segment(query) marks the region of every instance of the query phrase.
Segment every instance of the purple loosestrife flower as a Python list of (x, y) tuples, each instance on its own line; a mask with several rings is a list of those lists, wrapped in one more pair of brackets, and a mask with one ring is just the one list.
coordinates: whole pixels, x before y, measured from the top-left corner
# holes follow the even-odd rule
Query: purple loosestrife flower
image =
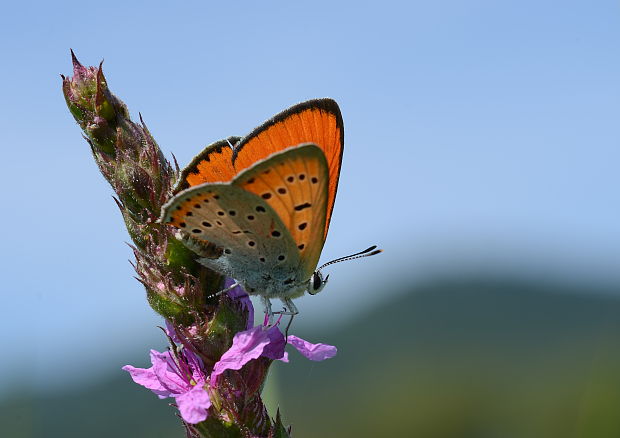
[[(265, 323), (234, 334), (231, 346), (214, 365), (209, 373), (203, 362), (185, 346), (179, 349), (173, 344), (172, 352), (160, 353), (151, 349), (152, 367), (147, 369), (138, 368), (128, 365), (122, 369), (128, 371), (135, 382), (151, 390), (161, 398), (172, 397), (176, 399), (182, 417), (187, 423), (194, 424), (207, 419), (207, 410), (212, 406), (208, 391), (215, 392), (225, 371), (230, 370), (240, 370), (247, 364), (261, 357), (288, 362), (288, 355), (285, 349), (287, 342), (278, 326), (279, 322), (270, 327)], [(304, 356), (312, 361), (321, 361), (336, 356), (337, 350), (335, 346), (320, 343), (314, 344), (290, 334), (287, 341)], [(230, 296), (240, 300), (249, 315), (253, 315), (253, 306), (247, 294), (239, 287), (227, 292)], [(167, 334), (171, 343), (182, 343), (173, 326), (167, 322)], [(227, 279), (226, 287), (233, 284), (231, 280)], [(251, 325), (251, 318), (247, 324)]]
[(273, 360), (281, 360), (288, 363), (288, 358), (284, 350), (285, 344), (284, 337), (276, 326), (269, 328), (262, 326), (257, 326), (250, 329), (235, 334), (232, 345), (229, 350), (224, 353), (221, 358), (215, 365), (211, 377), (211, 382), (216, 386), (218, 377), (226, 370), (239, 370), (250, 361), (263, 356)]
[[(243, 309), (248, 310), (248, 330), (237, 333), (233, 339), (233, 346), (225, 354), (228, 360), (236, 355), (247, 355), (251, 360), (258, 350), (262, 352), (255, 357), (262, 356), (275, 360), (281, 360), (288, 363), (288, 355), (283, 351), (287, 342), (298, 350), (305, 357), (314, 361), (321, 361), (335, 356), (337, 352), (337, 347), (321, 343), (314, 344), (293, 335), (288, 335), (286, 343), (282, 334), (276, 325), (266, 330), (267, 318), (263, 323), (262, 330), (257, 330), (260, 326), (253, 327), (254, 309), (248, 294), (239, 286), (238, 286), (227, 292), (230, 298), (239, 300)], [(226, 278), (223, 288), (227, 288), (236, 283), (232, 278)]]
[[(321, 343), (314, 344), (293, 335), (289, 335), (286, 341), (278, 326), (279, 321), (271, 327), (266, 326), (266, 321), (260, 325), (235, 334), (232, 345), (229, 350), (224, 353), (219, 361), (215, 364), (211, 377), (211, 383), (216, 386), (218, 377), (226, 370), (239, 370), (250, 361), (262, 356), (274, 360), (280, 360), (288, 363), (288, 354), (284, 351), (287, 342), (295, 348), (305, 357), (314, 361), (321, 361), (334, 357), (337, 352), (337, 347)], [(249, 308), (254, 309), (249, 298), (247, 304)]]
[(182, 418), (188, 423), (195, 424), (205, 420), (208, 415), (207, 411), (212, 404), (206, 388), (207, 380), (202, 370), (202, 363), (198, 357), (186, 348), (175, 356), (171, 351), (161, 353), (155, 350), (151, 350), (151, 359), (152, 367), (147, 369), (137, 368), (127, 364), (122, 369), (129, 372), (134, 382), (139, 384), (153, 391), (161, 399), (169, 397), (175, 398)]

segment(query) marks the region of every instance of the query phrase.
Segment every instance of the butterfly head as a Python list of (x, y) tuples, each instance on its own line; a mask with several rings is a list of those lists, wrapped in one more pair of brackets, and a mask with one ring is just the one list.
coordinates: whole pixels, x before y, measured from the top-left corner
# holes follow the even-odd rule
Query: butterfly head
[(329, 277), (328, 274), (325, 278), (319, 269), (313, 273), (311, 278), (309, 279), (307, 288), (308, 294), (315, 295), (322, 291), (328, 281)]

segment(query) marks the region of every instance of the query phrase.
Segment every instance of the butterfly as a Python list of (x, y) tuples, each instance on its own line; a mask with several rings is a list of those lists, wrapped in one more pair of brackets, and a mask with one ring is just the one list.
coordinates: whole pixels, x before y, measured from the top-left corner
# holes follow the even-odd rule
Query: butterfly
[(278, 114), (255, 129), (244, 138), (230, 137), (212, 144), (202, 152), (182, 171), (173, 196), (163, 207), (160, 221), (178, 228), (177, 235), (185, 245), (197, 253), (201, 264), (236, 280), (249, 294), (261, 296), (268, 316), (272, 317), (270, 298), (280, 298), (288, 310), (276, 313), (297, 314), (297, 309), (292, 300), (306, 293), (315, 294), (323, 289), (329, 276), (323, 277), (321, 269), (329, 264), (379, 253), (375, 246), (356, 254), (334, 260), (316, 269), (328, 230), (337, 190), (344, 144), (344, 128), (340, 109), (334, 100), (325, 98), (302, 102)]

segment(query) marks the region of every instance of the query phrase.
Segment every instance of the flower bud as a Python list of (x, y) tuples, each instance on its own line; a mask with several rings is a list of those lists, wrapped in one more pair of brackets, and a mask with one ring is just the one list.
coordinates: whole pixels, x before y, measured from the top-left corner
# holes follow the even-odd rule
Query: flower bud
[(116, 129), (120, 121), (129, 117), (126, 106), (109, 91), (101, 66), (97, 67), (84, 67), (78, 60), (71, 50), (74, 77), (63, 77), (63, 93), (68, 106), (71, 113), (96, 148), (110, 155), (114, 155), (114, 146), (116, 138)]

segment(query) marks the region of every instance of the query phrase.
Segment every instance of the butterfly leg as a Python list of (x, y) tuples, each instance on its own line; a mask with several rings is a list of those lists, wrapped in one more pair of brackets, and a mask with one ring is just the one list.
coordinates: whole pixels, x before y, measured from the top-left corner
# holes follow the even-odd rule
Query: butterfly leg
[(286, 327), (284, 336), (285, 338), (285, 346), (288, 342), (288, 333), (290, 328), (292, 324), (292, 322), (295, 316), (295, 314), (292, 314), (288, 323)]
[(298, 309), (296, 307), (291, 299), (283, 299), (284, 303), (288, 308), (289, 312), (287, 313), (282, 312), (284, 313), (282, 314), (290, 314), (290, 319), (286, 327), (284, 337), (285, 335), (285, 341), (287, 344), (288, 340), (288, 333), (295, 315), (299, 313)]
[(286, 315), (291, 315), (293, 316), (299, 313), (299, 312), (297, 308), (291, 300), (287, 298), (283, 298), (281, 299), (285, 307), (284, 307), (282, 311), (273, 312), (273, 314)]
[(273, 323), (274, 313), (272, 309), (271, 303), (268, 297), (261, 296), (261, 300), (262, 300), (265, 313), (265, 319), (270, 327)]
[(291, 315), (293, 316), (299, 313), (298, 309), (290, 298), (285, 298), (282, 300), (285, 306), (288, 309), (281, 313), (284, 315)]

